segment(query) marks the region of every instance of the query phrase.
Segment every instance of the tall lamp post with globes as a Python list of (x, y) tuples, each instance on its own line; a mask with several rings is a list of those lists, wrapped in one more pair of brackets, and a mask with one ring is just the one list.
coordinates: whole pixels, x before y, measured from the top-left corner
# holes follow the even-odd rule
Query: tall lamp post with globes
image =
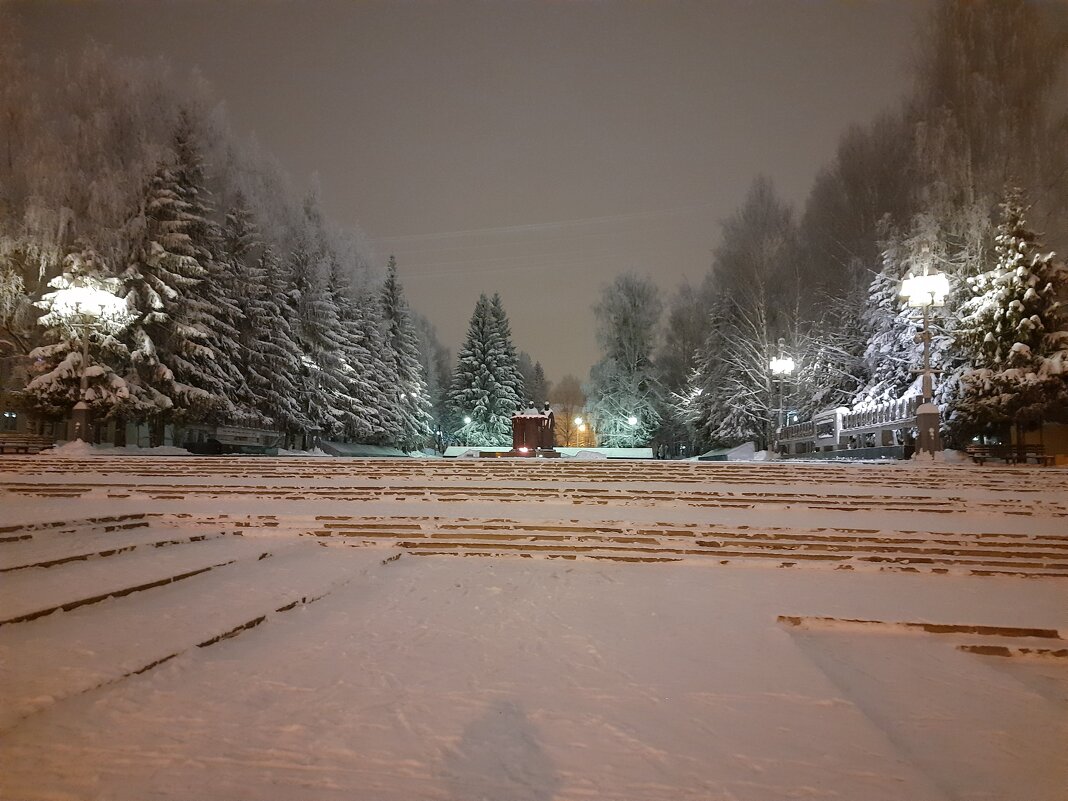
[(934, 268), (928, 248), (924, 248), (921, 274), (910, 273), (902, 283), (900, 294), (910, 308), (921, 308), (923, 327), (914, 339), (923, 344), (922, 382), (922, 403), (916, 411), (918, 435), (917, 452), (932, 460), (941, 449), (938, 406), (933, 402), (933, 376), (936, 371), (931, 367), (930, 354), (932, 335), (929, 324), (929, 309), (944, 306), (949, 290), (948, 277)]
[(778, 446), (779, 432), (783, 425), (783, 403), (784, 397), (783, 384), (794, 371), (796, 366), (793, 359), (785, 355), (785, 338), (778, 338), (778, 356), (769, 360), (769, 368), (773, 381), (778, 381), (778, 402), (776, 411), (775, 434), (773, 444), (774, 451), (778, 456)]

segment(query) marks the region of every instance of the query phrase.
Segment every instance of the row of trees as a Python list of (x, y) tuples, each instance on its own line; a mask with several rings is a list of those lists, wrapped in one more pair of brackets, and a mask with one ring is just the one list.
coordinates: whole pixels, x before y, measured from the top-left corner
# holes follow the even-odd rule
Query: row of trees
[[(949, 275), (952, 289), (946, 306), (935, 319), (934, 358), (942, 372), (937, 391), (950, 440), (959, 443), (984, 429), (1068, 418), (1065, 365), (1068, 361), (1068, 321), (1061, 305), (1068, 291), (1064, 268), (1049, 250), (1068, 246), (1068, 115), (1065, 104), (1068, 16), (1063, 8), (1010, 0), (971, 2), (937, 3), (924, 27), (914, 87), (898, 108), (842, 135), (833, 163), (820, 172), (800, 217), (777, 195), (770, 181), (758, 177), (740, 209), (724, 225), (711, 269), (699, 287), (682, 287), (670, 302), (659, 346), (660, 304), (655, 285), (634, 276), (624, 276), (607, 289), (597, 311), (604, 359), (593, 369), (587, 389), (591, 407), (604, 420), (619, 421), (621, 409), (637, 409), (641, 426), (609, 433), (605, 440), (627, 445), (654, 437), (709, 446), (751, 439), (766, 443), (781, 403), (804, 418), (823, 408), (899, 398), (913, 388), (918, 360), (917, 322), (897, 297), (904, 277), (933, 268)], [(798, 366), (790, 381), (780, 386), (768, 367), (783, 341)], [(1028, 217), (1046, 231), (1044, 238), (1028, 227)]]
[[(448, 354), (437, 342), (432, 326), (410, 313), (392, 258), (381, 280), (370, 267), (360, 233), (335, 229), (323, 216), (315, 190), (299, 200), (280, 171), (252, 145), (240, 144), (197, 87), (177, 88), (161, 66), (122, 62), (95, 48), (52, 65), (33, 63), (10, 41), (0, 48), (0, 301), (0, 347), (6, 388), (41, 418), (62, 418), (82, 395), (80, 380), (88, 382), (85, 397), (97, 419), (150, 422), (157, 444), (167, 423), (228, 422), (276, 428), (295, 440), (308, 432), (410, 449), (425, 446), (432, 431), (432, 404)], [(86, 325), (55, 304), (59, 289), (101, 286), (125, 299), (122, 324)]]
[[(26, 395), (39, 413), (59, 416), (78, 398), (84, 327), (72, 327), (49, 308), (48, 290), (89, 281), (111, 286), (125, 297), (130, 318), (123, 327), (91, 333), (90, 401), (102, 418), (151, 420), (158, 434), (166, 421), (236, 421), (417, 448), (433, 429), (474, 445), (507, 444), (510, 415), (522, 402), (550, 397), (570, 410), (588, 412), (601, 444), (625, 446), (658, 438), (712, 444), (767, 438), (780, 402), (806, 416), (821, 408), (900, 397), (913, 383), (916, 325), (896, 299), (905, 273), (933, 266), (950, 275), (953, 289), (933, 340), (949, 434), (961, 439), (988, 425), (1028, 425), (1065, 414), (1064, 269), (1027, 225), (1026, 208), (1055, 248), (1068, 244), (1068, 120), (1064, 105), (1065, 11), (1018, 0), (935, 5), (921, 49), (914, 88), (898, 109), (843, 135), (833, 163), (820, 173), (800, 217), (762, 177), (724, 227), (711, 269), (699, 287), (684, 287), (665, 305), (651, 282), (626, 274), (610, 286), (595, 309), (603, 357), (590, 373), (584, 405), (575, 378), (562, 378), (552, 395), (542, 367), (515, 347), (500, 297), (480, 297), (455, 368), (429, 323), (408, 311), (393, 262), (382, 279), (371, 268), (360, 232), (338, 230), (325, 220), (314, 191), (301, 197), (256, 147), (238, 143), (196, 86), (179, 91), (159, 66), (122, 63), (95, 48), (54, 65), (31, 64), (12, 40), (0, 48), (0, 354), (31, 362)], [(768, 367), (782, 340), (799, 366), (781, 401)]]
[[(547, 400), (551, 386), (540, 363), (515, 347), (499, 295), (478, 299), (470, 335), (455, 365), (429, 321), (409, 310), (392, 257), (382, 275), (371, 267), (362, 233), (333, 227), (322, 212), (316, 191), (296, 193), (281, 170), (254, 144), (237, 139), (201, 84), (184, 85), (161, 64), (121, 60), (95, 46), (45, 65), (20, 52), (14, 24), (0, 29), (0, 145), (0, 389), (42, 419), (63, 419), (84, 393), (96, 420), (149, 422), (154, 443), (161, 443), (166, 424), (235, 423), (284, 431), (293, 443), (310, 434), (413, 449), (449, 439), (487, 445), (509, 443), (510, 415), (521, 402)], [(56, 304), (66, 288), (101, 287), (125, 300), (123, 319), (91, 321)]]

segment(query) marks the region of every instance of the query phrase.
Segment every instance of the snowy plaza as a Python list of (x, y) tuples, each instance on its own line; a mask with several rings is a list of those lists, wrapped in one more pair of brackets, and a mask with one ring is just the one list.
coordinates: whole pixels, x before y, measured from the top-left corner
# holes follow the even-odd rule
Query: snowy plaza
[(0, 797), (7, 799), (436, 799), (512, 801), (563, 799), (781, 799), (1058, 801), (1068, 790), (1068, 471), (1056, 468), (786, 463), (722, 463), (488, 459), (378, 460), (94, 456), (63, 458), (43, 456), (0, 458)]

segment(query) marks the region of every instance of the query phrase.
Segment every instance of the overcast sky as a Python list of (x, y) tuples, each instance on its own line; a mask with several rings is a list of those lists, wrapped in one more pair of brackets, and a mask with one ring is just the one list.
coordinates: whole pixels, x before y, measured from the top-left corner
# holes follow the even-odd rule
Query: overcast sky
[(685, 278), (696, 284), (708, 269), (721, 222), (738, 206), (756, 174), (768, 174), (788, 200), (801, 204), (818, 169), (829, 161), (840, 132), (892, 105), (908, 87), (915, 30), (926, 0), (695, 0), (691, 2), (338, 2), (251, 0), (116, 2), (37, 2), (18, 4), (32, 49), (45, 55), (95, 38), (122, 55), (164, 56), (179, 70), (197, 67), (226, 105), (236, 131), (255, 135), (300, 185), (318, 173), (326, 210), (337, 222), (360, 226), (375, 244), (378, 263), (394, 252), (412, 306), (429, 317), (448, 346), (460, 344), (479, 292), (501, 292), (518, 346), (542, 362), (551, 380), (569, 371), (583, 378), (598, 355), (590, 306), (616, 273), (632, 270), (652, 277), (669, 296)]

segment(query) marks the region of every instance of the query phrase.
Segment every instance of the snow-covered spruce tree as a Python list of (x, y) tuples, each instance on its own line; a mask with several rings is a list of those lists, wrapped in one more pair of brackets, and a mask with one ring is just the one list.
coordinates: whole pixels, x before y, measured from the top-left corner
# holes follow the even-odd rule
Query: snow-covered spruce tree
[(395, 442), (399, 428), (397, 402), (392, 391), (398, 386), (393, 363), (384, 358), (377, 304), (366, 294), (355, 294), (339, 262), (335, 259), (332, 263), (330, 282), (332, 297), (337, 308), (341, 336), (339, 344), (341, 361), (341, 378), (345, 388), (346, 436), (364, 443)]
[(382, 319), (385, 329), (385, 358), (392, 361), (397, 379), (395, 387), (399, 394), (398, 405), (400, 427), (397, 444), (408, 452), (425, 446), (430, 433), (431, 417), (431, 403), (420, 357), (418, 342), (410, 311), (397, 275), (396, 259), (390, 255), (387, 270), (387, 274), (380, 293)]
[(968, 435), (986, 429), (1016, 426), (1019, 431), (1051, 420), (1068, 420), (1068, 315), (1061, 301), (1068, 289), (1068, 268), (1054, 261), (1054, 253), (1043, 252), (1038, 236), (1027, 227), (1025, 205), (1020, 190), (1011, 190), (1002, 206), (1002, 217), (996, 236), (994, 268), (971, 279), (975, 296), (962, 307), (963, 317), (958, 330), (958, 341), (963, 351), (972, 354), (973, 366), (962, 377), (961, 395), (956, 406), (954, 421)]
[(121, 277), (126, 289), (128, 304), (138, 317), (128, 330), (136, 382), (152, 397), (155, 408), (152, 444), (162, 444), (163, 423), (168, 419), (180, 421), (229, 418), (233, 408), (226, 395), (225, 379), (218, 369), (201, 302), (195, 292), (207, 274), (198, 257), (202, 256), (201, 246), (189, 235), (201, 222), (192, 216), (172, 166), (164, 161), (148, 181), (141, 211), (130, 220), (131, 253)]
[(602, 358), (591, 370), (587, 394), (588, 408), (596, 429), (599, 444), (606, 447), (635, 447), (647, 444), (661, 423), (661, 401), (652, 354), (656, 344), (656, 333), (662, 306), (657, 288), (651, 281), (632, 274), (623, 274), (605, 288), (601, 300), (594, 306), (598, 340), (602, 350)]
[(343, 336), (337, 304), (327, 283), (329, 266), (321, 254), (310, 252), (307, 237), (302, 234), (289, 260), (290, 287), (286, 295), (295, 316), (294, 334), (302, 353), (300, 389), (305, 401), (304, 411), (311, 424), (327, 435), (342, 435), (352, 420), (346, 384), (343, 378)]
[[(98, 254), (89, 247), (65, 257), (63, 273), (47, 284), (52, 289), (36, 305), (46, 313), (37, 320), (44, 327), (51, 342), (35, 349), (29, 354), (35, 363), (35, 375), (27, 384), (25, 393), (37, 413), (49, 418), (65, 417), (81, 398), (81, 382), (83, 371), (86, 379), (85, 399), (94, 418), (106, 420), (142, 417), (148, 410), (143, 395), (135, 384), (132, 388), (123, 376), (129, 365), (129, 351), (117, 335), (130, 320), (131, 315), (120, 305), (121, 282), (109, 274)], [(85, 310), (86, 318), (57, 299), (75, 287), (115, 294), (117, 309)], [(83, 365), (83, 352), (87, 349), (89, 362)]]
[(439, 342), (435, 327), (422, 315), (416, 313), (413, 317), (418, 338), (420, 362), (427, 381), (428, 394), (430, 398), (435, 431), (445, 432), (454, 430), (460, 426), (450, 424), (451, 415), (448, 411), (447, 395), (451, 383), (452, 359), (450, 351)]
[(518, 350), (513, 342), (510, 324), (501, 299), (499, 293), (494, 293), (490, 303), (490, 309), (497, 342), (496, 367), (505, 391), (513, 392), (518, 402), (532, 399), (524, 397), (526, 392), (518, 362)]
[(919, 327), (910, 311), (900, 300), (901, 283), (908, 266), (906, 245), (900, 236), (891, 233), (882, 245), (882, 266), (873, 278), (868, 291), (868, 302), (862, 318), (868, 335), (863, 357), (864, 369), (868, 377), (866, 385), (858, 392), (854, 402), (862, 405), (875, 404), (903, 397), (915, 381), (915, 369), (917, 365), (917, 346), (914, 339)]
[[(187, 220), (185, 227), (195, 257), (203, 269), (203, 277), (188, 294), (189, 317), (204, 334), (213, 354), (212, 362), (202, 364), (188, 375), (193, 383), (207, 390), (219, 384), (230, 408), (222, 417), (233, 414), (245, 419), (254, 418), (253, 400), (241, 369), (243, 358), (238, 331), (243, 315), (237, 301), (233, 270), (224, 258), (222, 232), (214, 218), (214, 209), (210, 200), (202, 157), (191, 115), (184, 109), (180, 111), (173, 146), (175, 156), (174, 175), (179, 195), (186, 205)], [(205, 386), (195, 383), (196, 372), (212, 373), (211, 379)], [(180, 369), (177, 373), (180, 381), (184, 371)]]
[(526, 394), (537, 403), (542, 404), (549, 399), (552, 384), (547, 378), (540, 361), (535, 361), (533, 369), (533, 374), (532, 378), (525, 388)]
[(307, 425), (300, 407), (298, 390), (295, 382), (300, 374), (301, 361), (299, 349), (293, 341), (289, 321), (280, 306), (285, 291), (279, 264), (270, 249), (261, 242), (257, 228), (243, 196), (239, 194), (226, 218), (223, 234), (223, 243), (235, 290), (235, 296), (241, 316), (236, 327), (243, 375), (250, 394), (250, 401), (260, 422), (278, 427), (292, 437)]
[(514, 355), (514, 347), (506, 337), (508, 331), (500, 326), (493, 304), (483, 293), (477, 302), (469, 324), (467, 337), (459, 353), (449, 393), (449, 408), (458, 420), (470, 419), (471, 423), (463, 423), (455, 435), (461, 444), (477, 446), (501, 446), (511, 443), (511, 417), (520, 403), (520, 396), (515, 387), (517, 370)]

